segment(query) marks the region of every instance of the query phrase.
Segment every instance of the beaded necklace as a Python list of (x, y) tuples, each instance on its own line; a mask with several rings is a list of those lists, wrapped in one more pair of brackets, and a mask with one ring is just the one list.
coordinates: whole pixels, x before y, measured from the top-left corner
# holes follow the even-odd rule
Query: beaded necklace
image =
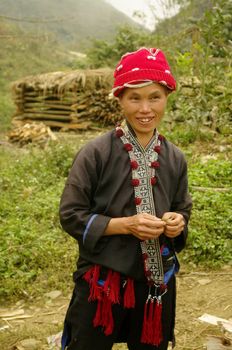
[[(156, 130), (154, 135), (147, 146), (143, 148), (135, 137), (125, 121), (123, 121), (120, 125), (116, 126), (116, 135), (120, 138), (124, 145), (125, 150), (128, 152), (132, 173), (132, 178), (131, 183), (134, 189), (135, 198), (134, 199), (137, 213), (148, 213), (156, 216), (154, 198), (152, 188), (157, 183), (156, 170), (160, 165), (158, 159), (161, 149), (161, 143), (163, 138)], [(157, 238), (139, 242), (140, 243), (144, 265), (144, 270), (149, 286), (159, 286), (163, 284), (164, 277), (162, 260), (160, 248), (159, 239)]]

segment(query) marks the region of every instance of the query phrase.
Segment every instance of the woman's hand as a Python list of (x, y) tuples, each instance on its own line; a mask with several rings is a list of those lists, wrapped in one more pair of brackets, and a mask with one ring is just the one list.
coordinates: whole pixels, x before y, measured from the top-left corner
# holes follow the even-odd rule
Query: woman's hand
[(127, 218), (128, 220), (127, 224), (129, 232), (133, 234), (133, 235), (141, 240), (144, 240), (158, 238), (164, 231), (166, 223), (162, 220), (156, 216), (145, 213), (141, 213)]
[(163, 215), (162, 219), (166, 224), (164, 231), (164, 234), (168, 237), (173, 238), (177, 236), (183, 231), (185, 224), (184, 218), (183, 215), (175, 212), (167, 212)]

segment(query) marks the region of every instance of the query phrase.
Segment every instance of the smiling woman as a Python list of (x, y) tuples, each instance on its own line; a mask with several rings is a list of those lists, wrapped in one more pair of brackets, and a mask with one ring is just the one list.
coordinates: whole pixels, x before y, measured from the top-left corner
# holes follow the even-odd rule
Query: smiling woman
[(119, 102), (122, 108), (123, 113), (126, 119), (131, 126), (134, 130), (139, 141), (143, 147), (146, 147), (152, 136), (155, 130), (158, 126), (164, 114), (166, 106), (168, 93), (166, 88), (161, 85), (157, 83), (148, 83), (148, 85), (141, 88), (125, 88), (119, 96)]
[(110, 350), (115, 342), (126, 342), (129, 350), (167, 350), (169, 341), (174, 342), (175, 300), (175, 273), (180, 269), (176, 254), (184, 248), (187, 235), (187, 226), (191, 210), (191, 199), (188, 193), (186, 161), (181, 151), (159, 134), (157, 128), (164, 114), (168, 96), (177, 87), (164, 53), (157, 48), (141, 48), (137, 51), (127, 53), (122, 56), (114, 72), (114, 84), (112, 92), (122, 108), (123, 121), (112, 130), (90, 142), (77, 155), (70, 171), (62, 196), (60, 206), (60, 220), (64, 229), (79, 242), (79, 255), (77, 270), (74, 274), (75, 288), (65, 321), (64, 331), (62, 339), (63, 349)]

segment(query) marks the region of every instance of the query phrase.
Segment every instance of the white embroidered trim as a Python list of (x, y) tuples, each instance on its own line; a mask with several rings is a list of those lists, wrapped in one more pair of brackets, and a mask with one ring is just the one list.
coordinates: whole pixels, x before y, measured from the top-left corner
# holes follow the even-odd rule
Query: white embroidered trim
[[(155, 206), (153, 193), (152, 191), (151, 178), (155, 176), (155, 168), (151, 167), (151, 163), (158, 160), (158, 154), (154, 149), (155, 146), (160, 146), (161, 142), (158, 137), (160, 135), (156, 131), (155, 137), (145, 149), (142, 148), (136, 139), (129, 130), (125, 122), (123, 122), (121, 126), (116, 128), (115, 130), (122, 129), (123, 135), (120, 137), (124, 145), (128, 143), (132, 145), (132, 150), (128, 151), (129, 157), (131, 161), (135, 161), (139, 164), (137, 169), (132, 169), (132, 179), (139, 179), (140, 182), (138, 186), (134, 186), (135, 198), (141, 198), (141, 203), (135, 206), (137, 213), (148, 213), (155, 216)], [(151, 284), (159, 285), (163, 283), (164, 279), (163, 264), (160, 250), (159, 239), (148, 239), (150, 240), (140, 242), (142, 253), (147, 255), (147, 259), (144, 259), (145, 271), (150, 271), (151, 275), (146, 277)]]

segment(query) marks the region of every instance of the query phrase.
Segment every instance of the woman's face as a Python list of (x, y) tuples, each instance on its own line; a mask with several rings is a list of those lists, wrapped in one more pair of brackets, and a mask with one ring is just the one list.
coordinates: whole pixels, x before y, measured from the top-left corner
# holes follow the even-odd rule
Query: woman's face
[(154, 130), (159, 124), (164, 114), (167, 102), (168, 94), (167, 89), (163, 86), (157, 83), (151, 83), (153, 84), (144, 87), (136, 88), (125, 88), (122, 94), (119, 98), (119, 102), (123, 111), (124, 116), (135, 132), (138, 138), (146, 136), (148, 137), (152, 137)]

